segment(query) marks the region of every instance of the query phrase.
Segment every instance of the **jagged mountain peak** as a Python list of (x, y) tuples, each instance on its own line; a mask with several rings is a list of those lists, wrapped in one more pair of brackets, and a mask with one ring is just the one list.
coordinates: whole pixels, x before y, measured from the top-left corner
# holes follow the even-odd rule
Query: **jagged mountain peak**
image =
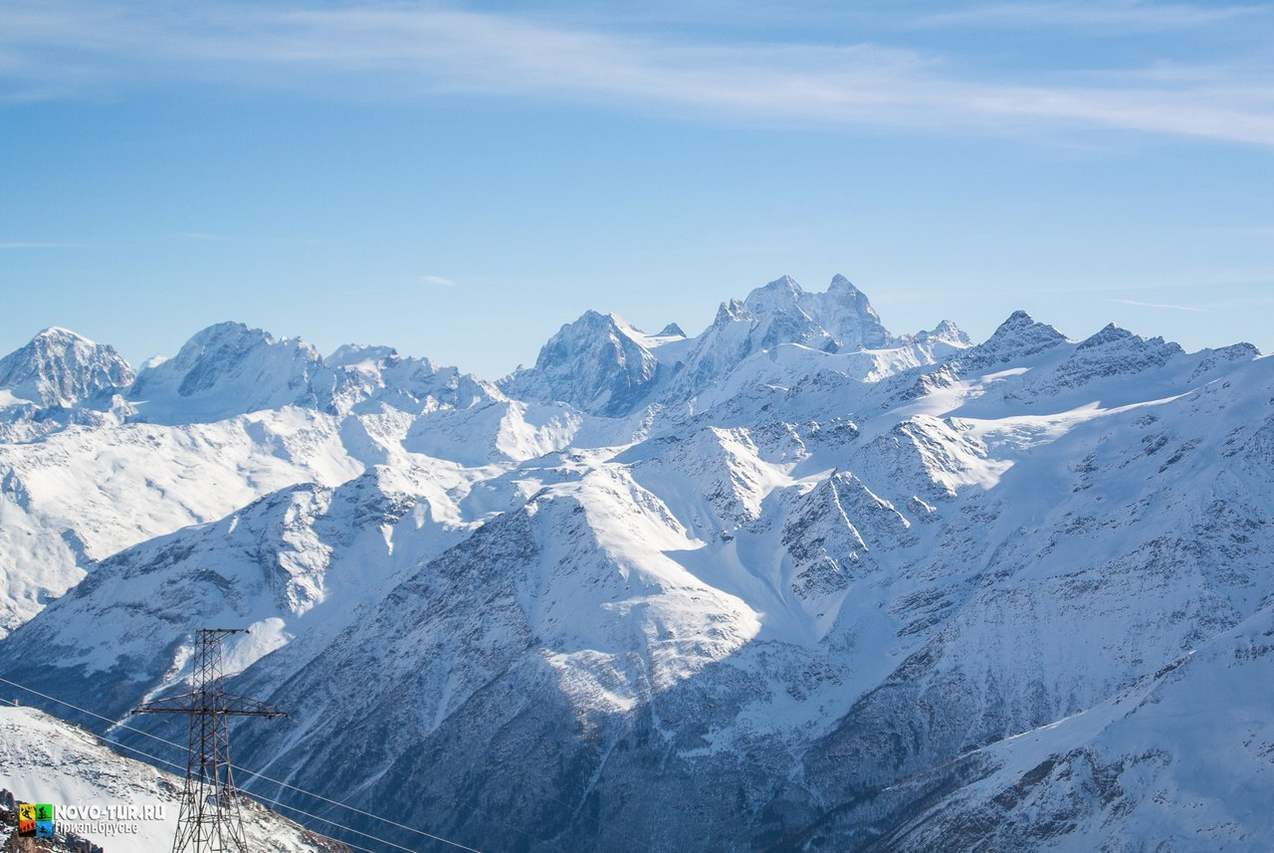
[(986, 341), (970, 349), (961, 359), (965, 368), (981, 368), (1030, 357), (1067, 342), (1065, 336), (1052, 326), (1035, 320), (1025, 310), (1014, 310), (1006, 320), (1001, 323)]
[(200, 347), (206, 348), (210, 346), (233, 343), (243, 345), (254, 345), (258, 343), (273, 344), (281, 340), (293, 340), (300, 342), (300, 338), (292, 339), (278, 339), (267, 330), (251, 327), (242, 322), (228, 320), (212, 324), (195, 333), (183, 347), (182, 351), (191, 350)]
[(536, 366), (543, 366), (544, 362), (552, 359), (555, 348), (598, 334), (613, 334), (627, 336), (637, 330), (613, 312), (603, 312), (588, 308), (574, 321), (563, 324), (541, 349)]
[(714, 318), (713, 327), (719, 327), (729, 323), (751, 318), (743, 301), (734, 298), (721, 302)]
[(1104, 345), (1112, 342), (1132, 339), (1137, 336), (1113, 322), (1110, 322), (1100, 330), (1078, 344), (1079, 350)]
[(935, 354), (943, 355), (972, 346), (972, 342), (968, 335), (953, 322), (949, 320), (942, 320), (932, 330), (923, 330), (908, 337), (904, 340), (933, 348)]
[(796, 280), (791, 275), (785, 274), (778, 278), (754, 289), (745, 298), (744, 303), (751, 309), (771, 303), (775, 300), (784, 301), (795, 301), (805, 292)]
[(658, 337), (686, 337), (686, 334), (680, 326), (675, 322), (670, 322), (662, 329), (657, 334)]
[(837, 273), (832, 277), (826, 293), (835, 295), (838, 299), (852, 301), (865, 312), (876, 315), (875, 311), (865, 293), (855, 285), (844, 275)]
[(395, 347), (383, 345), (343, 344), (324, 359), (324, 364), (330, 368), (337, 368), (371, 362), (378, 362), (394, 360), (401, 358)]
[(165, 360), (156, 367), (175, 369), (200, 364), (226, 366), (230, 363), (248, 356), (254, 350), (275, 347), (285, 348), (302, 354), (309, 360), (318, 362), (322, 360), (315, 348), (300, 338), (277, 338), (267, 330), (251, 327), (239, 321), (222, 321), (208, 326), (195, 333), (181, 348), (176, 355)]
[(967, 335), (955, 322), (948, 320), (941, 320), (928, 334), (932, 336), (949, 336), (955, 338), (959, 338), (965, 341), (969, 340)]
[(1028, 325), (1032, 325), (1036, 322), (1030, 314), (1023, 309), (1015, 309), (1001, 325), (1000, 328)]
[(99, 393), (126, 386), (133, 381), (133, 370), (112, 346), (97, 343), (65, 327), (51, 326), (36, 334), (26, 345), (0, 359), (0, 389), (7, 390), (13, 397), (43, 406), (70, 407)]
[(268, 332), (236, 321), (216, 323), (196, 333), (173, 357), (140, 372), (128, 395), (137, 403), (143, 419), (161, 422), (216, 420), (246, 412), (289, 405), (314, 405), (317, 399), (311, 382), (324, 363), (316, 348), (299, 338), (277, 339)]
[(586, 412), (613, 416), (627, 413), (654, 387), (659, 371), (659, 361), (645, 344), (646, 337), (616, 314), (587, 310), (574, 322), (563, 325), (541, 349), (534, 367), (517, 371), (499, 382), (500, 389), (512, 396), (535, 400), (567, 402)]
[[(866, 295), (841, 274), (835, 277), (825, 292), (806, 292), (792, 276), (784, 275), (750, 292), (741, 305), (754, 322), (750, 343), (752, 350), (765, 349), (784, 343), (796, 343), (833, 352), (886, 347), (896, 342), (892, 335), (885, 329)], [(727, 312), (735, 319), (741, 319), (732, 302)]]
[(1180, 346), (1174, 342), (1166, 342), (1162, 337), (1144, 338), (1112, 322), (1078, 344), (1076, 348), (1079, 351), (1115, 346), (1143, 347), (1148, 346), (1156, 348), (1165, 347), (1181, 352)]
[(1136, 374), (1163, 366), (1173, 359), (1184, 354), (1184, 350), (1174, 342), (1167, 342), (1162, 337), (1144, 338), (1111, 323), (1075, 346), (1074, 350), (1048, 377), (1040, 377), (1036, 382), (1036, 389), (1044, 393), (1080, 386), (1100, 378)]
[(38, 332), (33, 336), (33, 340), (69, 340), (80, 341), (91, 344), (95, 342), (82, 335), (68, 328), (54, 325), (45, 328)]

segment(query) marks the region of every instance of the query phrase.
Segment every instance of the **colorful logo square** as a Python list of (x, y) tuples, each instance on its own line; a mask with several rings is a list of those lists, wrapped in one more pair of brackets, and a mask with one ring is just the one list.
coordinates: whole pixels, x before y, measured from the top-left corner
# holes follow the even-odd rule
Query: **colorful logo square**
[(54, 838), (54, 805), (47, 803), (18, 803), (18, 837)]
[(36, 831), (36, 804), (19, 802), (18, 805), (18, 833), (19, 837), (35, 837)]

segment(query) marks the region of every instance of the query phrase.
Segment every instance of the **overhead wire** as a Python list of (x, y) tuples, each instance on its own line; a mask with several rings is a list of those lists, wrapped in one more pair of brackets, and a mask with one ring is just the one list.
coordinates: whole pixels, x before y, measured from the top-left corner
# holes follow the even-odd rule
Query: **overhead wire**
[[(482, 853), (475, 848), (398, 822), (265, 775), (249, 768), (231, 763), (233, 769), (281, 786), (324, 802), (382, 822), (386, 824), (471, 853)], [(145, 730), (111, 718), (0, 676), (0, 682), (12, 686), (105, 722), (109, 724), (108, 731), (117, 727), (126, 729), (183, 751), (187, 750), (187, 746), (159, 736)], [(365, 834), (330, 820), (278, 802), (279, 807), (286, 808), (357, 834)], [(411, 850), (374, 836), (365, 836), (403, 850)], [(153, 758), (149, 754), (135, 748), (124, 746), (135, 752)], [(168, 761), (162, 762), (177, 767), (184, 772), (185, 768)], [(118, 742), (99, 735), (102, 739), (112, 743)]]

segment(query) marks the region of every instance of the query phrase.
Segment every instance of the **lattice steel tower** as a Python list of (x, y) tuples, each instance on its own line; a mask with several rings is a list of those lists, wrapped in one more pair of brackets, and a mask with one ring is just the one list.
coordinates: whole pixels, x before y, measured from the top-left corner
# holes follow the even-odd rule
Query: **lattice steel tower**
[(229, 718), (233, 716), (282, 717), (286, 714), (256, 701), (224, 692), (221, 646), (223, 637), (247, 632), (243, 629), (200, 629), (195, 636), (191, 691), (138, 706), (133, 713), (189, 714), (188, 757), (184, 788), (172, 853), (249, 853), (243, 827), (239, 801), (240, 795), (234, 786), (229, 741)]

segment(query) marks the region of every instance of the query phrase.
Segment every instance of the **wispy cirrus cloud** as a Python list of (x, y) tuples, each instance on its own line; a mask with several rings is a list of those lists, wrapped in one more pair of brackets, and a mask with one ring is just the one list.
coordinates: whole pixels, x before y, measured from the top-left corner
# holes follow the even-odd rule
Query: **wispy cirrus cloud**
[(178, 239), (188, 240), (202, 242), (223, 242), (230, 239), (228, 236), (214, 232), (200, 231), (183, 231), (177, 232), (172, 236)]
[(0, 241), (0, 251), (41, 250), (47, 250), (69, 248), (78, 248), (84, 245), (79, 243), (52, 241)]
[(1083, 28), (1116, 28), (1122, 31), (1144, 31), (1185, 29), (1232, 21), (1241, 18), (1270, 14), (1270, 8), (1257, 5), (1243, 5), (1141, 2), (1137, 0), (1115, 0), (1115, 2), (1030, 2), (981, 4), (953, 10), (918, 16), (914, 24), (925, 27), (962, 26), (1025, 27), (1029, 28), (1061, 26)]
[[(839, 44), (654, 37), (551, 23), (543, 18), (381, 3), (268, 6), (174, 6), (139, 3), (0, 2), (0, 55), (11, 59), (0, 71), (0, 98), (73, 92), (184, 79), (242, 86), (299, 88), (338, 97), (416, 97), (447, 93), (571, 99), (703, 117), (828, 125), (903, 126), (947, 132), (954, 128), (998, 132), (1027, 129), (1100, 128), (1274, 146), (1274, 64), (1133, 67), (1120, 70), (1051, 69), (1047, 74), (975, 72), (938, 53), (870, 43)], [(1185, 22), (1193, 15), (1246, 14), (1245, 7), (1148, 6), (1121, 2), (1101, 13), (1083, 13), (1089, 4), (1058, 3), (966, 8), (966, 21), (1037, 15), (1093, 21), (1103, 13), (1113, 26), (1120, 17)]]
[(1107, 302), (1137, 307), (1165, 310), (1169, 310), (1196, 313), (1207, 313), (1210, 309), (1201, 306), (1180, 304), (1153, 302), (1121, 298), (1109, 298)]
[(449, 288), (453, 288), (457, 286), (457, 282), (449, 278), (436, 275), (421, 275), (418, 280), (423, 284), (436, 287)]

